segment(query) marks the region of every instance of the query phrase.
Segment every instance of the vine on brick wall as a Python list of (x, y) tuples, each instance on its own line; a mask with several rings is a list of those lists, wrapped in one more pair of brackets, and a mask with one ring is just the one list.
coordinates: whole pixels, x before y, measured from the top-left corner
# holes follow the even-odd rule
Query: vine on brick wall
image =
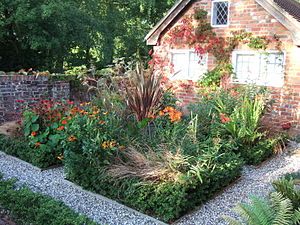
[[(246, 44), (250, 48), (256, 50), (266, 50), (268, 46), (272, 41), (277, 43), (276, 48), (280, 51), (280, 40), (274, 35), (274, 39), (270, 39), (265, 36), (255, 37), (252, 33), (241, 30), (231, 32), (232, 37), (218, 37), (216, 33), (213, 30), (212, 26), (207, 21), (207, 11), (198, 8), (193, 15), (186, 16), (182, 19), (180, 24), (173, 28), (169, 32), (168, 41), (172, 47), (172, 45), (187, 45), (191, 48), (193, 48), (200, 58), (206, 53), (212, 54), (215, 57), (217, 65), (214, 69), (205, 73), (203, 78), (200, 82), (201, 86), (219, 86), (222, 79), (223, 79), (233, 74), (233, 67), (231, 63), (231, 55), (234, 49), (240, 44)], [(196, 26), (192, 21), (196, 21)]]

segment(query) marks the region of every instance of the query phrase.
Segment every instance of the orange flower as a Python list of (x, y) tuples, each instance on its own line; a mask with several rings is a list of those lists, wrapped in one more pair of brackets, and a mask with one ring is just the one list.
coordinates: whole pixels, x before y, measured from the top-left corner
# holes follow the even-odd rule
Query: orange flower
[(36, 136), (37, 134), (37, 132), (33, 131), (31, 132), (31, 136)]
[(100, 125), (104, 125), (106, 123), (104, 121), (100, 121), (98, 122)]
[(167, 112), (171, 112), (175, 110), (173, 107), (167, 107), (162, 111), (166, 113)]
[(164, 116), (165, 115), (163, 111), (160, 111), (159, 114), (160, 116)]
[(61, 124), (66, 125), (67, 123), (67, 121), (66, 120), (62, 120)]
[(154, 116), (153, 114), (148, 117), (154, 119), (155, 119), (155, 114)]
[(60, 126), (62, 127), (60, 127), (56, 129), (60, 131), (64, 129), (64, 126)]
[(87, 105), (91, 105), (91, 103), (89, 102), (84, 103)]
[(36, 145), (34, 146), (38, 147), (42, 144), (39, 142), (38, 142), (34, 144)]
[(94, 116), (95, 115), (99, 114), (99, 111), (93, 111)]
[(125, 149), (126, 147), (122, 145), (123, 146), (119, 146), (118, 149), (121, 150)]
[(74, 136), (69, 137), (68, 139), (70, 142), (76, 140), (76, 137)]
[(105, 140), (102, 144), (103, 148), (108, 148), (108, 144)]
[(87, 117), (91, 118), (92, 117), (96, 117), (94, 115), (90, 115)]
[(60, 160), (62, 160), (64, 157), (61, 152), (57, 158)]
[(110, 148), (111, 148), (115, 147), (116, 143), (115, 141), (111, 141), (110, 144)]

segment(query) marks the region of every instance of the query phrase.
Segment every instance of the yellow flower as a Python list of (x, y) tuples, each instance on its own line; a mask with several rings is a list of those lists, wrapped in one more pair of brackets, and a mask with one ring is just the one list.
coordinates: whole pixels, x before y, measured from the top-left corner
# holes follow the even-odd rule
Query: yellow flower
[(62, 160), (64, 157), (61, 152), (57, 158), (60, 160)]
[(108, 144), (105, 140), (102, 144), (103, 148), (108, 148)]
[(103, 115), (107, 115), (107, 112), (103, 112)]
[(91, 103), (89, 102), (84, 103), (87, 105), (91, 105)]

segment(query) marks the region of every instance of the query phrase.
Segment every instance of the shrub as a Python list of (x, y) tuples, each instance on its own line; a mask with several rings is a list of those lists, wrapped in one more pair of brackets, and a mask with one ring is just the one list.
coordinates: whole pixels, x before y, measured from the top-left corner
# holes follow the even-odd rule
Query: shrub
[(193, 157), (184, 155), (180, 152), (174, 153), (175, 149), (169, 149), (167, 153), (165, 147), (163, 152), (157, 149), (155, 151), (141, 153), (141, 150), (124, 152), (124, 154), (120, 153), (120, 159), (115, 158), (111, 166), (103, 167), (99, 161), (95, 161), (84, 155), (79, 152), (70, 152), (65, 158), (65, 166), (68, 179), (86, 188), (97, 192), (119, 201), (142, 211), (161, 218), (166, 221), (173, 220), (206, 201), (216, 193), (232, 182), (240, 175), (241, 167), (243, 163), (241, 159), (233, 153), (221, 153), (217, 149), (206, 152), (204, 148), (201, 155), (199, 152), (197, 157)]
[(113, 113), (102, 110), (100, 107), (86, 103), (71, 111), (66, 122), (66, 125), (64, 134), (66, 138), (62, 141), (62, 145), (64, 148), (64, 154), (71, 157), (65, 162), (68, 164), (70, 160), (78, 160), (71, 156), (78, 153), (84, 157), (88, 157), (90, 161), (93, 161), (100, 165), (108, 165), (113, 157), (120, 151), (124, 149), (127, 143), (125, 130), (126, 124)]
[(275, 145), (276, 147), (280, 141), (281, 137), (271, 138), (267, 138), (267, 132), (261, 132), (261, 119), (269, 104), (267, 97), (267, 95), (264, 90), (252, 88), (231, 88), (233, 89), (218, 90), (214, 90), (208, 93), (204, 93), (202, 98), (198, 103), (191, 107), (193, 113), (197, 115), (197, 120), (200, 126), (197, 135), (198, 139), (207, 139), (207, 137), (214, 139), (220, 138), (227, 141), (232, 144), (232, 150), (242, 156), (248, 164), (252, 164), (256, 165), (273, 154)]
[(25, 186), (19, 187), (15, 185), (16, 180), (3, 180), (0, 173), (0, 206), (6, 210), (8, 210), (13, 220), (19, 224), (38, 224), (61, 225), (67, 225), (71, 224), (78, 225), (89, 225), (96, 224), (86, 217), (82, 215), (79, 215), (63, 204), (63, 202), (57, 201), (49, 197), (39, 193), (35, 193)]

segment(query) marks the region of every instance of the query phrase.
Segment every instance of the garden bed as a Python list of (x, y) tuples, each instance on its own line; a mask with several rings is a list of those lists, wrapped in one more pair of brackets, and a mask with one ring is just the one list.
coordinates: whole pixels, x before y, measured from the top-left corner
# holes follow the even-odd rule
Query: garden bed
[(260, 121), (268, 105), (267, 99), (260, 90), (230, 89), (212, 91), (191, 107), (190, 115), (183, 115), (168, 92), (162, 90), (159, 82), (150, 74), (141, 73), (144, 77), (131, 82), (131, 88), (125, 87), (127, 104), (122, 95), (108, 91), (111, 96), (108, 103), (106, 93), (101, 90), (98, 97), (94, 101), (75, 105), (71, 101), (67, 105), (53, 100), (42, 100), (31, 108), (25, 108), (22, 127), (19, 131), (19, 135), (14, 138), (2, 137), (1, 142), (5, 152), (16, 156), (41, 168), (63, 163), (67, 179), (86, 189), (103, 195), (166, 222), (171, 222), (206, 202), (226, 187), (239, 178), (244, 164), (258, 164), (272, 155), (275, 146), (280, 143), (281, 137), (269, 136), (269, 132), (261, 130)]

